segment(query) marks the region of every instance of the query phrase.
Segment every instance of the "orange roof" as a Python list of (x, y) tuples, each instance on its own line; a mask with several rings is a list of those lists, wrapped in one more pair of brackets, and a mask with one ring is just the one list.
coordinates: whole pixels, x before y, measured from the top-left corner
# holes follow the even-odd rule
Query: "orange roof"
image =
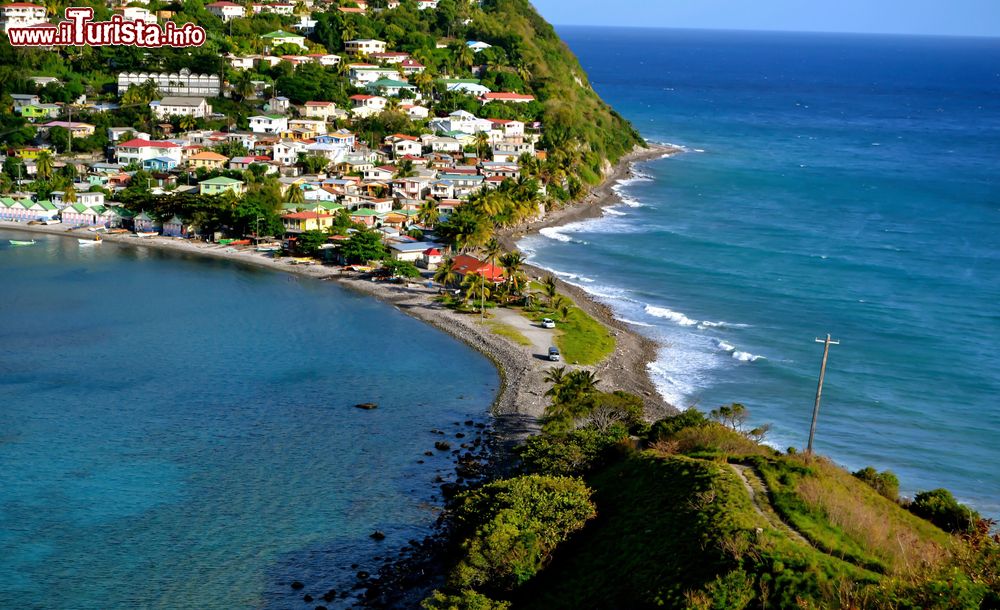
[(203, 151), (196, 154), (190, 156), (189, 159), (204, 160), (227, 161), (228, 157), (218, 153), (211, 151)]
[(287, 214), (282, 216), (283, 219), (314, 219), (329, 218), (332, 216), (328, 214), (319, 213), (315, 212), (303, 211), (304, 212), (299, 212)]

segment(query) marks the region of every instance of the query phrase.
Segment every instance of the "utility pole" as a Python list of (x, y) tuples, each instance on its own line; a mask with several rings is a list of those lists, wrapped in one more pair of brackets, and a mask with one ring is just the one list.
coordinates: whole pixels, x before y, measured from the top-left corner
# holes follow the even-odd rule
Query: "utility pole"
[(68, 132), (69, 132), (67, 153), (72, 155), (72, 144), (73, 132), (72, 109), (72, 105), (69, 105), (68, 111), (69, 113), (69, 127)]
[(829, 333), (825, 339), (816, 338), (815, 342), (824, 344), (824, 350), (814, 406), (806, 454), (811, 456), (813, 452), (813, 444), (818, 415), (829, 351), (830, 345), (839, 345), (841, 342), (832, 340)]

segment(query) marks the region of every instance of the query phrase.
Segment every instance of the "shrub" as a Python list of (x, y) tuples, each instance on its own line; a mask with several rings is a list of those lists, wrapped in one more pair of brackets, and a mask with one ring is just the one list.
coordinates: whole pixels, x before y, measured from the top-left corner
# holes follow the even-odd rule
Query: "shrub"
[(767, 448), (749, 439), (743, 435), (721, 424), (708, 421), (705, 425), (683, 428), (673, 436), (673, 440), (677, 442), (677, 452), (685, 454), (700, 454), (709, 453), (725, 455), (743, 455), (766, 454), (773, 452)]
[(446, 594), (436, 590), (432, 592), (431, 596), (422, 601), (421, 606), (424, 610), (505, 610), (511, 607), (507, 602), (493, 600), (470, 589), (466, 589), (456, 594)]
[(537, 475), (528, 475), (495, 482), (459, 495), (453, 510), (457, 534), (463, 538), (462, 546), (463, 556), (451, 576), (451, 584), (461, 588), (486, 588), (499, 591), (513, 590), (531, 578), (549, 561), (551, 553), (558, 544), (596, 515), (595, 506), (590, 500), (591, 492), (580, 479)]
[(691, 427), (698, 427), (706, 425), (709, 421), (701, 412), (693, 408), (689, 408), (681, 413), (658, 420), (652, 425), (647, 438), (652, 442), (673, 437), (676, 433), (683, 429)]
[(852, 475), (863, 481), (876, 490), (879, 494), (888, 499), (894, 501), (898, 501), (899, 481), (895, 474), (888, 470), (879, 473), (874, 468), (869, 466), (855, 472)]
[(918, 493), (908, 508), (914, 514), (929, 521), (943, 530), (953, 533), (964, 533), (971, 532), (979, 519), (979, 515), (955, 499), (951, 492), (945, 489), (937, 489), (929, 491)]
[(579, 429), (563, 435), (539, 435), (530, 437), (516, 449), (524, 467), (529, 472), (550, 475), (582, 475), (609, 463), (615, 455), (615, 449), (624, 440), (628, 438), (627, 430), (617, 425), (604, 433), (591, 428)]

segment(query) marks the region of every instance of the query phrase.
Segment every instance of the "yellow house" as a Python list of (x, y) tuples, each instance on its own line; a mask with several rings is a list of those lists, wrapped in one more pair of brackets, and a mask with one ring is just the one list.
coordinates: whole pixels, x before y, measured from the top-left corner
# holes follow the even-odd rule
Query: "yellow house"
[(187, 161), (190, 168), (194, 169), (201, 168), (208, 170), (221, 169), (228, 161), (228, 157), (221, 154), (210, 151), (202, 151), (188, 157)]
[(333, 216), (328, 214), (307, 211), (285, 214), (281, 218), (287, 233), (300, 233), (313, 230), (325, 230), (331, 227), (333, 223)]
[(15, 153), (16, 156), (22, 159), (37, 159), (42, 150), (47, 150), (42, 148), (30, 147), (23, 147), (25, 148), (18, 149)]

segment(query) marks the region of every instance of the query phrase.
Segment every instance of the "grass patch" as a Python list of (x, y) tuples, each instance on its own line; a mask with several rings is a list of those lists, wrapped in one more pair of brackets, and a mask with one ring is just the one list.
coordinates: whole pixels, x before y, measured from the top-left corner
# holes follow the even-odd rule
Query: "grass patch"
[(531, 346), (532, 342), (517, 329), (507, 324), (500, 322), (486, 322), (490, 328), (492, 333), (506, 338), (522, 346)]
[(773, 505), (782, 518), (823, 551), (863, 568), (884, 574), (909, 575), (940, 566), (950, 555), (951, 540), (947, 534), (879, 495), (874, 489), (822, 458), (808, 460), (803, 456), (784, 456), (775, 458), (750, 458), (770, 489)]
[(593, 365), (600, 363), (614, 352), (617, 342), (605, 326), (578, 307), (574, 306), (569, 309), (568, 316), (563, 320), (561, 313), (542, 308), (532, 311), (521, 310), (522, 315), (539, 324), (543, 318), (551, 318), (556, 321), (556, 328), (554, 332), (554, 343), (561, 351), (563, 360), (568, 364)]

